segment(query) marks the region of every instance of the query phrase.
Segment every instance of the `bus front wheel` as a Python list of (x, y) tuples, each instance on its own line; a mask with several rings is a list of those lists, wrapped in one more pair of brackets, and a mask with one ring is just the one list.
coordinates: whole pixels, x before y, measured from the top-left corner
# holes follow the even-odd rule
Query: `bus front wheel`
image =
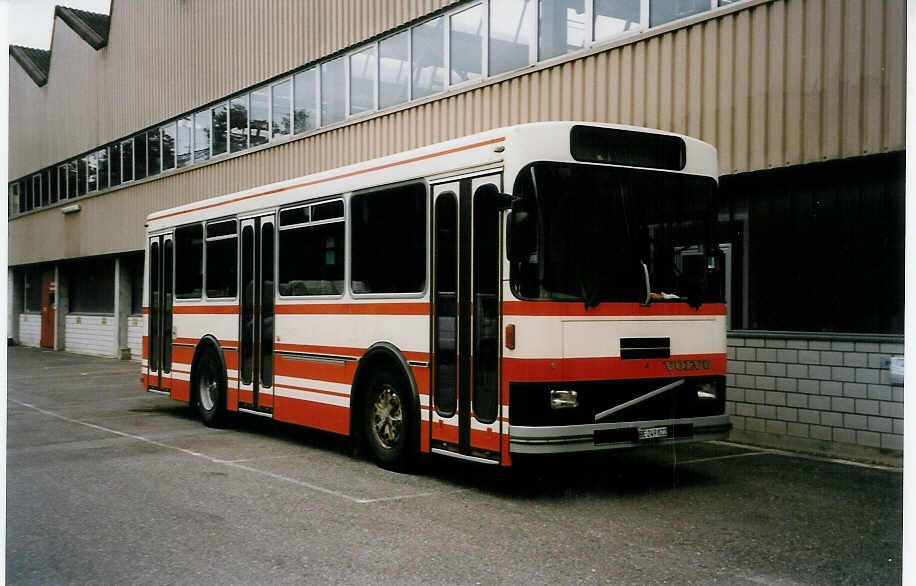
[(413, 458), (411, 439), (414, 433), (411, 403), (403, 382), (387, 370), (380, 370), (371, 380), (366, 398), (363, 421), (365, 426), (364, 433), (371, 452), (377, 463), (384, 468), (400, 471), (405, 471), (409, 468)]

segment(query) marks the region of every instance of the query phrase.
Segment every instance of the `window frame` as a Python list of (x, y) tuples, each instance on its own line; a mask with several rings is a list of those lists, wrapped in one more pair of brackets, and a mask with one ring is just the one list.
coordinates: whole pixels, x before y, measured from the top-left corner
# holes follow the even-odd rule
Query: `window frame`
[[(131, 137), (120, 141), (120, 154), (121, 166), (120, 171), (121, 185), (134, 182), (135, 179), (134, 174), (134, 160), (133, 137)], [(125, 146), (128, 145), (131, 151), (129, 156), (130, 168), (130, 179), (125, 179)]]
[[(430, 294), (430, 249), (431, 245), (430, 236), (430, 224), (429, 213), (431, 197), (430, 185), (425, 176), (389, 184), (353, 191), (345, 200), (345, 216), (347, 220), (345, 233), (347, 258), (345, 276), (345, 289), (353, 299), (421, 299)], [(352, 213), (353, 198), (378, 192), (407, 187), (413, 185), (421, 185), (425, 191), (424, 202), (425, 209), (423, 226), (425, 231), (424, 244), (425, 248), (424, 257), (424, 286), (420, 292), (389, 293), (358, 293), (353, 291), (352, 286), (353, 278), (352, 271), (354, 254), (352, 233), (354, 222), (350, 221)]]
[[(32, 203), (30, 209), (38, 209), (42, 207), (42, 188), (43, 178), (41, 173), (36, 173), (31, 176)], [(36, 185), (36, 179), (37, 181), (37, 188)]]
[[(269, 84), (269, 115), (268, 120), (269, 138), (269, 142), (286, 139), (294, 135), (294, 89), (293, 76), (290, 75)], [(288, 96), (289, 106), (287, 114), (288, 116), (289, 130), (285, 133), (274, 133), (274, 94), (275, 88), (284, 84), (288, 84)]]
[[(239, 289), (240, 284), (239, 281), (240, 275), (239, 270), (240, 252), (239, 248), (240, 236), (240, 223), (237, 217), (223, 217), (203, 222), (203, 240), (204, 244), (202, 256), (203, 260), (202, 271), (202, 298), (206, 300), (225, 301), (238, 299)], [(208, 294), (208, 282), (209, 242), (236, 239), (235, 256), (236, 271), (235, 280), (235, 292), (233, 296), (219, 297), (215, 297)], [(234, 224), (235, 230), (233, 234), (216, 236), (211, 237), (209, 234), (210, 225), (228, 223), (230, 222)]]
[[(160, 174), (162, 174), (177, 169), (177, 119), (159, 125), (160, 155)], [(172, 138), (172, 151), (171, 164), (167, 169), (165, 163), (166, 159), (165, 154), (163, 137), (170, 126), (174, 135)]]
[[(345, 98), (346, 106), (346, 120), (355, 119), (361, 117), (366, 116), (378, 111), (379, 107), (379, 70), (380, 66), (379, 59), (379, 42), (370, 42), (359, 46), (346, 54), (345, 63), (345, 82), (346, 94)], [(353, 90), (352, 75), (352, 60), (355, 56), (371, 51), (375, 60), (375, 67), (368, 69), (373, 71), (374, 78), (372, 84), (372, 105), (368, 108), (359, 112), (354, 113), (352, 110), (352, 94)]]
[[(446, 39), (445, 43), (446, 81), (446, 91), (482, 82), (489, 77), (489, 1), (482, 1), (465, 4), (447, 13), (446, 29), (445, 33)], [(452, 21), (454, 17), (462, 13), (475, 9), (480, 7), (482, 24), (481, 37), (481, 58), (480, 69), (481, 73), (478, 78), (452, 82), (452, 57), (451, 53), (452, 43)]]
[[(342, 193), (307, 201), (294, 203), (277, 209), (274, 223), (275, 239), (275, 282), (274, 286), (277, 299), (301, 300), (322, 299), (339, 299), (347, 294), (350, 268), (349, 221), (349, 213), (347, 199)], [(280, 291), (280, 258), (283, 250), (280, 244), (280, 232), (285, 231), (333, 224), (344, 223), (342, 247), (343, 261), (343, 271), (341, 292), (337, 294), (307, 295), (283, 295)], [(311, 221), (311, 212), (309, 212), (309, 221), (286, 225), (281, 225), (281, 214), (285, 211), (306, 208), (310, 209), (319, 205), (336, 201), (340, 201), (344, 212), (339, 218)]]
[[(183, 302), (200, 301), (204, 299), (206, 287), (205, 282), (205, 277), (206, 261), (205, 257), (206, 251), (206, 235), (204, 221), (199, 221), (180, 225), (175, 227), (171, 233), (174, 258), (172, 269), (173, 274), (172, 279), (172, 292), (175, 303)], [(197, 296), (180, 297), (177, 290), (177, 280), (179, 260), (179, 256), (177, 246), (179, 240), (178, 235), (178, 231), (193, 227), (199, 227), (201, 236), (200, 277), (200, 294)]]

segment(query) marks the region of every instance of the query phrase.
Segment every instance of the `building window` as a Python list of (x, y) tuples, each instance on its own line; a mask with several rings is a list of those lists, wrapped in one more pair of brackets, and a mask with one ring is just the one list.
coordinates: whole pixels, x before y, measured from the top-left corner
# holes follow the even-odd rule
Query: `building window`
[(87, 192), (87, 187), (89, 166), (88, 157), (83, 157), (77, 160), (78, 170), (77, 178), (78, 182), (77, 187), (77, 196), (84, 196)]
[(411, 29), (412, 58), (411, 63), (412, 99), (422, 98), (443, 91), (445, 87), (444, 17), (439, 17)]
[(70, 276), (68, 283), (69, 309), (71, 313), (93, 313), (110, 314), (114, 312), (114, 260), (109, 258), (85, 260), (69, 264), (67, 269)]
[(483, 75), (484, 5), (480, 4), (453, 14), (449, 17), (450, 23), (450, 61), (450, 84), (457, 84), (469, 81), (482, 79)]
[(376, 78), (378, 69), (376, 54), (376, 47), (372, 45), (349, 56), (349, 70), (350, 104), (349, 115), (355, 115), (375, 109)]
[(248, 148), (248, 93), (235, 98), (230, 101), (230, 152), (234, 153), (244, 150)]
[(126, 271), (130, 281), (130, 315), (142, 315), (142, 303), (144, 260), (144, 254), (141, 252), (134, 254), (123, 255), (120, 260), (120, 270)]
[(271, 139), (283, 136), (287, 136), (291, 134), (292, 81), (288, 79), (271, 86)]
[(68, 163), (68, 198), (73, 198), (77, 197), (78, 191), (78, 162), (75, 160)]
[(147, 174), (147, 167), (146, 138), (145, 132), (137, 135), (133, 139), (134, 165), (134, 179), (139, 180), (145, 178)]
[(385, 108), (409, 101), (409, 84), (410, 74), (409, 51), (409, 34), (407, 30), (379, 42), (379, 108)]
[(414, 293), (423, 291), (425, 287), (426, 247), (426, 188), (421, 182), (356, 194), (351, 199), (351, 247), (352, 253), (351, 284), (353, 293)]
[(491, 0), (489, 4), (490, 9), (489, 32), (489, 74), (494, 75), (531, 65), (532, 35), (535, 25), (536, 5), (533, 0)]
[(162, 170), (165, 171), (175, 168), (176, 160), (176, 151), (177, 123), (173, 122), (160, 127), (160, 133), (162, 164)]
[(110, 146), (110, 183), (111, 187), (117, 187), (121, 182), (121, 152), (119, 143), (115, 143)]
[(134, 160), (133, 153), (133, 140), (125, 140), (121, 142), (121, 176), (122, 184), (134, 180), (134, 173), (133, 164)]
[(27, 312), (41, 313), (42, 309), (42, 269), (39, 267), (28, 267), (24, 272), (24, 310)]
[(86, 157), (88, 173), (87, 174), (87, 192), (91, 193), (98, 190), (98, 161), (96, 153), (92, 153)]
[(68, 196), (68, 188), (67, 184), (68, 178), (68, 170), (66, 164), (62, 164), (57, 167), (58, 200), (66, 200)]
[(182, 299), (196, 299), (201, 297), (202, 287), (202, 272), (203, 238), (202, 225), (195, 224), (186, 226), (175, 229), (175, 297)]
[(176, 149), (176, 164), (178, 168), (182, 168), (191, 164), (192, 160), (192, 123), (191, 116), (190, 115), (177, 119)]
[(109, 165), (108, 148), (103, 148), (96, 152), (96, 157), (98, 164), (98, 186), (100, 190), (109, 188)]
[(318, 68), (312, 68), (294, 75), (294, 132), (299, 133), (315, 129), (319, 127), (318, 97)]
[(235, 220), (215, 222), (207, 224), (206, 251), (206, 293), (208, 298), (231, 298), (236, 296), (237, 284), (237, 250), (238, 246), (237, 225)]
[(269, 87), (263, 87), (250, 92), (249, 142), (249, 146), (253, 147), (268, 143), (270, 132), (268, 122), (269, 118), (270, 96)]
[(321, 125), (327, 125), (342, 121), (346, 116), (346, 94), (345, 90), (346, 84), (345, 63), (344, 57), (321, 64)]
[(609, 39), (640, 30), (641, 15), (640, 10), (641, 0), (596, 0), (595, 4), (594, 27), (594, 40), (604, 40)]
[(32, 175), (31, 183), (32, 181), (32, 196), (35, 209), (36, 208), (41, 207), (42, 203), (41, 199), (42, 191), (42, 178), (40, 174)]
[(709, 10), (711, 6), (709, 0), (679, 0), (675, 3), (670, 0), (650, 0), (649, 14), (650, 18), (650, 27), (658, 26), (662, 24), (690, 16)]
[(585, 48), (587, 30), (585, 16), (585, 0), (540, 0), (539, 27), (539, 46), (538, 55), (540, 60), (545, 60)]
[(58, 176), (57, 169), (53, 167), (45, 170), (45, 175), (49, 192), (49, 204), (53, 204), (57, 202), (59, 198), (59, 194), (57, 184), (57, 180)]
[(210, 155), (210, 145), (211, 117), (209, 109), (197, 112), (193, 115), (194, 123), (194, 147), (193, 159), (195, 163), (209, 159)]
[(17, 210), (21, 213), (25, 210), (21, 207), (19, 182), (15, 182), (10, 185), (9, 189), (10, 197), (10, 210)]
[(341, 295), (343, 291), (344, 271), (344, 207), (342, 199), (307, 206), (303, 206), (281, 210), (279, 218), (279, 293), (283, 296)]
[(228, 107), (227, 103), (222, 103), (211, 109), (212, 148), (212, 157), (227, 153), (228, 143)]
[(160, 130), (157, 128), (146, 133), (148, 172), (150, 176), (156, 175), (160, 173), (162, 164), (160, 148)]

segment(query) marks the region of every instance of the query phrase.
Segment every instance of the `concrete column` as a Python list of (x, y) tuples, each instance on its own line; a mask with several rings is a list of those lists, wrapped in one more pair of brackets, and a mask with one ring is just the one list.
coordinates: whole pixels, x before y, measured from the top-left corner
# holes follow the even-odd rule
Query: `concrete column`
[(8, 301), (7, 305), (8, 335), (8, 342), (18, 342), (19, 338), (19, 317), (23, 310), (24, 306), (24, 286), (22, 272), (10, 267), (8, 270)]
[(66, 265), (58, 264), (55, 268), (56, 292), (55, 333), (54, 350), (64, 350), (66, 346), (66, 318), (69, 312), (69, 272)]
[(114, 314), (116, 322), (117, 342), (117, 357), (122, 360), (130, 360), (131, 356), (128, 344), (128, 321), (131, 304), (131, 287), (129, 271), (122, 265), (120, 257), (116, 257), (114, 274), (115, 282), (115, 303)]

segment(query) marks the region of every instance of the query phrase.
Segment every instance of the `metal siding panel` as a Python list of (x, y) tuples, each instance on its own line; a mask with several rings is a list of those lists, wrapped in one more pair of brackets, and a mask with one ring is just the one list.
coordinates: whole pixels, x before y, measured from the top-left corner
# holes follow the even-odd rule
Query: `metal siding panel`
[(645, 125), (646, 117), (646, 78), (647, 74), (646, 57), (646, 47), (647, 43), (637, 43), (634, 47), (633, 55), (632, 82), (632, 123), (641, 126)]
[(842, 70), (844, 57), (843, 53), (844, 3), (828, 1), (825, 5), (824, 20), (824, 77), (825, 81), (823, 111), (823, 158), (833, 158), (840, 156), (840, 139), (842, 131)]
[(646, 54), (645, 78), (646, 94), (646, 103), (645, 122), (646, 126), (650, 127), (659, 128), (660, 97), (659, 86), (660, 57), (659, 55), (660, 47), (660, 42), (658, 38), (653, 38), (647, 43)]
[(863, 87), (862, 81), (863, 33), (864, 7), (861, 0), (846, 0), (843, 31), (844, 31), (842, 101), (841, 151), (843, 156), (855, 156), (861, 154), (861, 137), (862, 133), (861, 120), (862, 95)]
[(798, 163), (801, 159), (804, 123), (802, 114), (804, 85), (803, 84), (803, 60), (805, 53), (804, 20), (804, 3), (800, 0), (792, 0), (787, 3), (785, 14), (785, 93), (785, 105), (781, 121), (784, 139), (784, 152), (779, 155), (780, 159), (772, 158), (771, 163), (775, 165), (782, 164), (788, 165)]
[(885, 78), (886, 95), (884, 100), (885, 120), (885, 133), (883, 151), (902, 149), (905, 143), (906, 115), (905, 95), (906, 85), (906, 12), (903, 0), (887, 0), (887, 14), (885, 23), (885, 53), (886, 57)]
[(675, 64), (674, 41), (674, 36), (670, 34), (662, 36), (659, 43), (660, 62), (659, 63), (660, 93), (658, 101), (659, 116), (658, 121), (659, 128), (665, 130), (673, 130), (674, 105), (673, 90)]
[(747, 170), (749, 166), (749, 142), (750, 68), (751, 64), (750, 33), (750, 13), (745, 11), (737, 13), (735, 24), (734, 106), (733, 123), (733, 138), (732, 167), (735, 172)]
[(717, 112), (717, 140), (713, 142), (718, 148), (720, 173), (732, 172), (735, 168), (733, 154), (734, 85), (735, 53), (735, 19), (733, 15), (720, 20), (719, 29), (720, 33), (719, 44)]
[(719, 90), (718, 85), (719, 73), (718, 69), (719, 37), (719, 20), (709, 21), (704, 27), (703, 50), (701, 58), (703, 62), (702, 87), (701, 91), (702, 101), (702, 123), (699, 137), (705, 141), (715, 145), (716, 141), (717, 117), (716, 112), (719, 101)]
[(823, 67), (824, 54), (823, 37), (824, 29), (823, 0), (809, 0), (805, 5), (804, 17), (805, 41), (803, 62), (804, 69), (803, 120), (804, 125), (803, 136), (803, 162), (818, 160), (822, 157), (823, 99), (824, 86)]
[(750, 168), (762, 168), (766, 167), (767, 119), (767, 103), (769, 87), (773, 80), (768, 79), (768, 6), (759, 6), (750, 13), (750, 97), (748, 145), (749, 158), (747, 163)]
[(763, 166), (768, 167), (779, 166), (784, 162), (785, 142), (783, 131), (785, 103), (786, 68), (785, 57), (786, 38), (785, 13), (785, 3), (781, 2), (768, 6), (768, 35), (766, 40), (768, 47), (767, 83), (766, 142), (765, 160)]
[(700, 25), (687, 29), (688, 58), (687, 65), (687, 78), (688, 82), (686, 103), (687, 109), (687, 134), (696, 137), (700, 137), (702, 125), (703, 95), (702, 89), (704, 61), (703, 46), (703, 30), (706, 25)]
[(687, 77), (688, 73), (687, 56), (687, 32), (683, 29), (678, 29), (674, 34), (674, 59), (673, 112), (672, 126), (670, 130), (680, 133), (685, 133), (687, 126)]
[(619, 122), (623, 124), (632, 124), (634, 119), (633, 112), (633, 100), (632, 96), (633, 92), (632, 88), (633, 84), (633, 49), (632, 45), (625, 45), (621, 51), (619, 77), (620, 88), (619, 109)]
[(864, 45), (863, 96), (862, 110), (863, 120), (862, 153), (867, 154), (880, 152), (882, 132), (882, 101), (883, 89), (882, 85), (883, 61), (882, 43), (876, 41), (884, 38), (884, 15), (887, 2), (883, 0), (874, 0), (865, 3), (865, 20), (864, 31), (865, 41)]

